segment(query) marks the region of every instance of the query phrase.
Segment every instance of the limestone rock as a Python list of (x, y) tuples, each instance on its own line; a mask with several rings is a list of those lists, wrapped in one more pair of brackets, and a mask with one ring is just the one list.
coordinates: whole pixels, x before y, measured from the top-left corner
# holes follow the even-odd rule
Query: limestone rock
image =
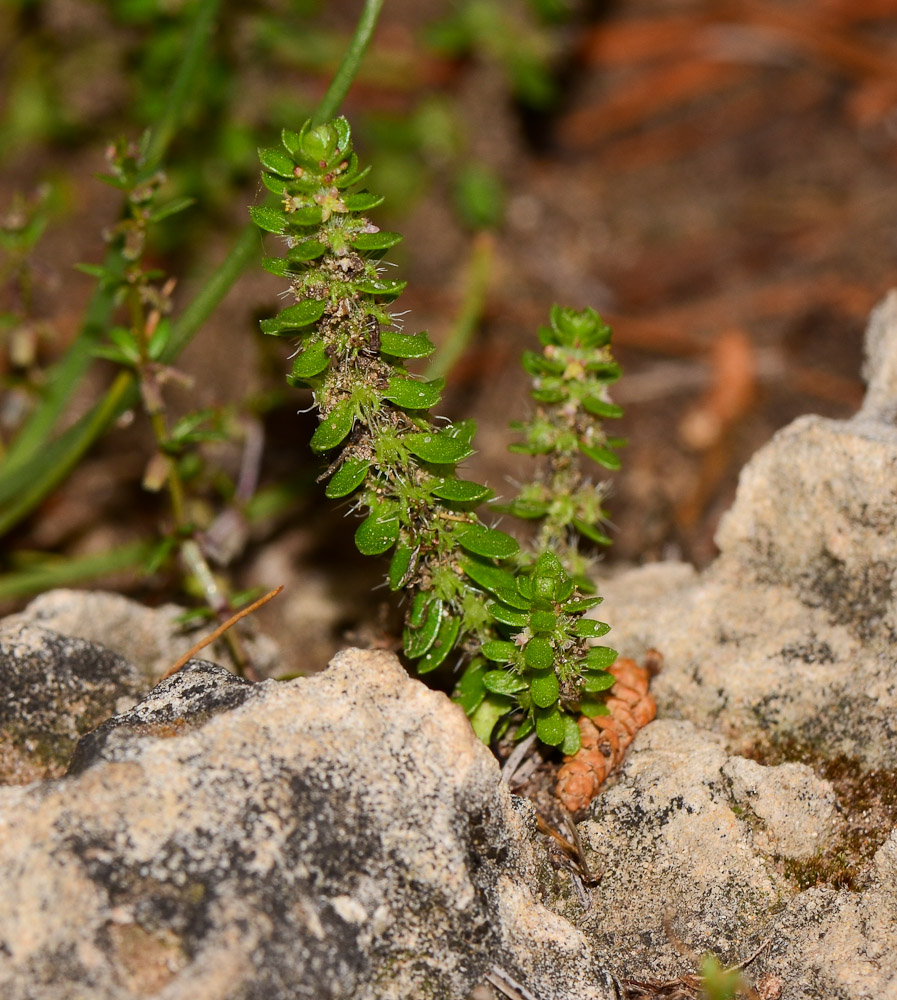
[(809, 766), (799, 763), (787, 763), (771, 767), (740, 757), (731, 757), (720, 772), (729, 781), (731, 797), (757, 821), (758, 828), (754, 835), (754, 844), (761, 852), (797, 859), (809, 859), (834, 842), (843, 829), (843, 819), (838, 813), (835, 793), (831, 783), (816, 776)]
[[(71, 777), (0, 791), (0, 995), (6, 1000), (74, 1000), (88, 994), (96, 1000), (125, 1000), (150, 995), (163, 1000), (350, 998), (466, 997), (494, 966), (539, 997), (606, 1000), (583, 932), (544, 907), (536, 892), (542, 863), (533, 847), (532, 811), (510, 795), (487, 748), (478, 743), (460, 709), (408, 676), (391, 654), (347, 651), (322, 674), (286, 683), (244, 684), (203, 663), (159, 686), (147, 701), (86, 739)], [(198, 725), (174, 727), (170, 720), (199, 712)]]
[(894, 941), (897, 924), (897, 831), (894, 831), (875, 856), (869, 886), (862, 892), (838, 891), (825, 887), (811, 889), (790, 900), (772, 935), (768, 953), (763, 956), (758, 974), (783, 984), (782, 1000), (794, 997), (803, 1000), (895, 1000), (897, 996), (897, 948)]
[(144, 689), (144, 680), (132, 665), (109, 650), (79, 638), (67, 637), (34, 625), (4, 623), (0, 630), (0, 743), (0, 783), (19, 784), (63, 774), (79, 738), (111, 715), (133, 705)]
[[(743, 469), (735, 504), (722, 522), (717, 538), (722, 553), (710, 569), (699, 575), (677, 563), (658, 564), (624, 573), (602, 583), (601, 618), (613, 625), (615, 646), (635, 657), (653, 645), (664, 653), (665, 669), (654, 685), (660, 716), (673, 715), (706, 726), (709, 720), (742, 749), (782, 739), (816, 748), (817, 755), (854, 757), (869, 767), (897, 769), (897, 659), (893, 640), (897, 625), (897, 426), (877, 419), (887, 410), (890, 366), (879, 361), (869, 396), (875, 401), (847, 422), (804, 416), (780, 432)], [(875, 355), (897, 356), (897, 297), (892, 295), (874, 318)]]
[(180, 671), (162, 682), (142, 701), (128, 712), (110, 719), (82, 738), (77, 745), (67, 771), (68, 775), (77, 774), (99, 760), (123, 760), (139, 750), (139, 742), (149, 737), (166, 739), (200, 726), (213, 715), (241, 705), (249, 696), (253, 689), (251, 684), (217, 665), (199, 660), (190, 660)]
[(761, 856), (738, 796), (734, 796), (725, 770), (731, 762), (718, 735), (697, 730), (687, 722), (660, 720), (647, 727), (636, 739), (618, 783), (595, 801), (591, 817), (580, 826), (580, 835), (588, 846), (590, 867), (603, 873), (595, 894), (596, 906), (578, 922), (607, 965), (619, 976), (670, 978), (693, 970), (681, 952), (680, 939), (698, 955), (710, 952), (736, 963), (753, 949), (758, 932), (773, 925), (781, 900), (795, 891), (771, 860)]
[[(121, 595), (107, 592), (57, 589), (38, 596), (21, 612), (4, 620), (8, 624), (35, 624), (58, 633), (99, 643), (124, 657), (144, 675), (144, 693), (213, 626), (186, 634), (176, 621), (184, 609), (172, 603), (156, 608), (146, 607)], [(279, 663), (279, 650), (266, 636), (246, 636), (244, 640), (260, 673), (267, 676)], [(216, 644), (204, 650), (204, 656), (224, 665), (229, 664), (226, 648)]]

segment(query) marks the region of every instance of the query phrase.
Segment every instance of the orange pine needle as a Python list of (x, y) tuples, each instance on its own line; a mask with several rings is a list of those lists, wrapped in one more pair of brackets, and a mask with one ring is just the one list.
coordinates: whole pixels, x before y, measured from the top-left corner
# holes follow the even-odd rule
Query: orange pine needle
[(218, 627), (214, 632), (192, 647), (159, 679), (165, 680), (177, 672), (192, 658), (201, 650), (212, 643), (239, 620), (253, 612), (283, 591), (283, 584), (256, 600), (247, 607), (236, 613)]

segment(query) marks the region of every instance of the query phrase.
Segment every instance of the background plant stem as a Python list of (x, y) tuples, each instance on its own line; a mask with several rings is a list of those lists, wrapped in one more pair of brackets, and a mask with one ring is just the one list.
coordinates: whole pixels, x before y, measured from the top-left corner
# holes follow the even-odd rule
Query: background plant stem
[(475, 239), (468, 269), (466, 287), (460, 311), (449, 333), (425, 373), (427, 380), (446, 376), (454, 367), (465, 351), (482, 317), (486, 302), (486, 295), (493, 267), (494, 253), (494, 240), (489, 232), (481, 232)]
[(338, 112), (353, 82), (372, 37), (384, 0), (365, 0), (363, 8), (353, 36), (329, 87), (312, 116), (312, 125), (319, 125), (334, 117)]
[[(115, 297), (103, 283), (97, 287), (76, 340), (50, 374), (47, 393), (0, 463), (0, 536), (6, 533), (31, 513), (40, 502), (66, 479), (95, 441), (120, 414), (136, 404), (139, 396), (133, 373), (120, 371), (108, 390), (89, 412), (52, 441), (50, 437), (91, 360), (93, 348), (108, 327)], [(259, 251), (260, 240), (256, 227), (247, 223), (229, 253), (173, 324), (171, 337), (161, 360), (170, 364), (177, 358)], [(148, 158), (152, 164), (160, 163), (177, 131), (198, 76), (220, 6), (220, 0), (203, 0), (197, 13), (165, 111), (149, 137)], [(384, 0), (365, 0), (359, 21), (340, 66), (314, 114), (316, 124), (335, 116), (350, 87), (373, 35)], [(118, 251), (108, 253), (104, 266), (111, 268), (124, 266)]]
[[(107, 328), (114, 305), (114, 294), (108, 283), (100, 283), (96, 288), (77, 336), (66, 354), (48, 374), (47, 387), (40, 404), (9, 447), (1, 471), (11, 470), (35, 457), (56, 425), (82, 376), (92, 360), (92, 350)], [(151, 171), (161, 162), (182, 121), (190, 96), (195, 89), (221, 0), (202, 0), (191, 30), (180, 65), (160, 119), (150, 131), (147, 152), (146, 168)], [(114, 248), (106, 254), (103, 267), (118, 272), (125, 266), (120, 251)]]

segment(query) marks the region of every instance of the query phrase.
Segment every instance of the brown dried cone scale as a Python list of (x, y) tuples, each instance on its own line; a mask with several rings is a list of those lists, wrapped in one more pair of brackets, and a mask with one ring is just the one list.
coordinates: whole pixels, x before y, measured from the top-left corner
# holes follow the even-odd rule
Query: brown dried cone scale
[(610, 774), (618, 765), (637, 732), (656, 717), (656, 704), (649, 692), (650, 677), (660, 671), (662, 655), (653, 649), (646, 654), (643, 666), (639, 666), (633, 659), (620, 658), (608, 669), (617, 679), (606, 702), (610, 714), (596, 717), (579, 716), (578, 723), (582, 741), (580, 750), (574, 755), (565, 757), (557, 777), (556, 796), (572, 814), (586, 808)]

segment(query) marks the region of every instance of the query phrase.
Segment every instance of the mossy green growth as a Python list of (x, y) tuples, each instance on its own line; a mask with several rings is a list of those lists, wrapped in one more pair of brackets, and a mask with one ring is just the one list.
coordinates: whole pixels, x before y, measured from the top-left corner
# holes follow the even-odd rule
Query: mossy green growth
[(516, 718), (518, 739), (534, 730), (542, 741), (573, 754), (579, 747), (578, 713), (601, 711), (600, 697), (614, 682), (607, 670), (617, 654), (611, 649), (589, 644), (609, 627), (584, 616), (600, 602), (582, 572), (571, 530), (606, 544), (599, 489), (582, 479), (575, 465), (581, 456), (614, 469), (618, 442), (602, 433), (600, 419), (620, 414), (606, 396), (606, 386), (620, 374), (609, 352), (610, 331), (593, 310), (552, 309), (550, 326), (541, 332), (543, 353), (528, 352), (523, 363), (535, 379), (533, 394), (540, 406), (532, 423), (517, 425), (526, 435), (521, 450), (549, 457), (550, 469), (510, 505), (512, 514), (545, 519), (541, 543), (525, 551), (512, 536), (483, 522), (476, 509), (493, 498), (492, 489), (459, 476), (456, 467), (474, 452), (474, 422), (435, 423), (428, 412), (439, 403), (443, 381), (418, 379), (405, 368), (405, 361), (428, 357), (434, 349), (426, 333), (406, 334), (390, 310), (406, 283), (385, 277), (379, 260), (402, 237), (379, 229), (366, 215), (383, 200), (362, 186), (367, 174), (352, 149), (349, 123), (342, 117), (320, 126), (283, 131), (281, 148), (260, 151), (264, 184), (281, 199), (279, 208), (259, 207), (249, 210), (258, 226), (285, 239), (285, 253), (263, 262), (269, 271), (288, 280), (295, 303), (261, 324), (262, 332), (297, 342), (289, 383), (310, 388), (321, 420), (309, 444), (328, 459), (326, 495), (349, 498), (362, 519), (355, 532), (356, 545), (364, 555), (390, 555), (387, 578), (390, 589), (410, 593), (403, 637), (404, 651), (420, 673), (466, 664), (454, 694), (486, 743)]

